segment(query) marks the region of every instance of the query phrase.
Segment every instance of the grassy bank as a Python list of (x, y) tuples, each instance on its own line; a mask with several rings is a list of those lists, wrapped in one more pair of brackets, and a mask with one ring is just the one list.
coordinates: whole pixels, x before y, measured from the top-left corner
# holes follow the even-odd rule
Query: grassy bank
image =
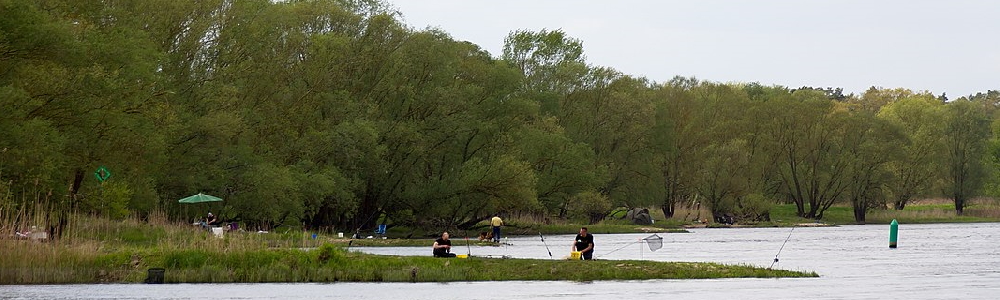
[[(669, 228), (656, 226), (644, 225), (616, 224), (613, 220), (593, 225), (563, 224), (512, 224), (503, 228), (503, 236), (536, 236), (540, 234), (547, 235), (577, 234), (581, 226), (587, 226), (590, 233), (598, 234), (643, 233), (687, 233), (687, 230), (680, 228)], [(403, 228), (389, 231), (388, 238), (356, 239), (335, 238), (319, 235), (319, 240), (339, 246), (368, 247), (429, 247), (434, 243), (434, 238), (399, 238), (408, 234), (402, 234), (413, 231)], [(488, 241), (482, 241), (478, 239), (478, 231), (490, 230), (487, 227), (479, 230), (466, 231), (456, 230), (451, 232), (452, 238), (456, 244), (464, 245), (468, 242), (471, 246), (494, 246), (498, 244)]]
[(50, 284), (73, 283), (142, 282), (149, 267), (165, 267), (165, 282), (172, 283), (287, 282), (401, 282), (492, 281), (515, 280), (580, 280), (693, 279), (747, 277), (816, 277), (815, 273), (704, 263), (683, 263), (636, 261), (582, 261), (472, 258), (466, 259), (440, 259), (429, 257), (380, 256), (346, 251), (339, 247), (327, 244), (313, 250), (287, 249), (224, 250), (216, 249), (123, 249), (107, 253), (98, 249), (26, 242), (22, 243), (4, 243), (3, 250), (7, 253), (23, 253), (27, 251), (52, 261), (41, 262), (34, 260), (26, 264), (5, 260), (0, 271), (0, 284)]
[[(434, 282), (496, 280), (617, 280), (679, 278), (786, 277), (817, 276), (813, 273), (808, 273), (706, 263), (681, 263), (638, 261), (581, 261), (473, 258), (467, 259), (437, 259), (430, 257), (381, 256), (347, 251), (341, 246), (326, 242), (327, 238), (312, 239), (311, 235), (301, 232), (259, 234), (247, 232), (226, 233), (223, 239), (192, 226), (171, 224), (152, 218), (148, 223), (135, 220), (116, 221), (87, 217), (73, 217), (62, 239), (55, 241), (35, 241), (0, 237), (0, 251), (4, 256), (0, 263), (0, 284), (131, 283), (143, 282), (149, 268), (165, 268), (165, 282), (323, 282), (346, 281), (429, 281)], [(428, 240), (413, 240), (426, 247)], [(374, 239), (355, 242), (378, 242)]]
[[(687, 233), (688, 231), (682, 228), (685, 222), (681, 220), (669, 220), (657, 219), (656, 223), (649, 225), (636, 225), (624, 220), (610, 219), (604, 220), (597, 224), (584, 225), (565, 221), (545, 222), (526, 217), (519, 218), (513, 217), (505, 220), (506, 224), (503, 228), (503, 236), (536, 236), (540, 234), (547, 235), (576, 234), (582, 226), (586, 226), (591, 233), (600, 234), (641, 233)], [(390, 242), (362, 242), (367, 245), (376, 246), (406, 242), (392, 242), (391, 239), (409, 239), (413, 238), (426, 239), (435, 236), (440, 233), (400, 226), (393, 226), (388, 229), (386, 234)], [(451, 230), (452, 238), (461, 239), (468, 238), (478, 242), (479, 233), (485, 233), (491, 230), (490, 225), (485, 221), (468, 230)], [(481, 245), (489, 245), (485, 243)]]
[(606, 222), (601, 224), (589, 225), (567, 224), (541, 225), (527, 230), (519, 230), (515, 229), (509, 230), (514, 234), (536, 235), (540, 232), (547, 235), (560, 234), (576, 234), (582, 226), (588, 227), (588, 231), (595, 234), (641, 233), (686, 233), (689, 231), (682, 229), (679, 225), (673, 226), (659, 226), (656, 224), (646, 225), (615, 224)]
[[(323, 239), (323, 243), (329, 243), (341, 247), (345, 247), (349, 246), (354, 247), (427, 247), (429, 250), (431, 246), (434, 243), (435, 239), (426, 238), (408, 239), (397, 238), (379, 239), (348, 239), (331, 238), (327, 239)], [(490, 241), (480, 241), (474, 238), (467, 241), (461, 237), (456, 237), (451, 240), (456, 245), (466, 246), (467, 243), (472, 246), (496, 246), (497, 244)]]
[[(1000, 222), (1000, 207), (995, 204), (986, 202), (973, 204), (966, 208), (962, 216), (957, 215), (953, 205), (933, 202), (910, 205), (903, 210), (895, 210), (891, 209), (870, 211), (866, 216), (866, 224), (888, 224), (894, 219), (901, 223), (912, 224), (939, 223)], [(771, 212), (771, 217), (775, 224), (786, 224), (813, 223), (817, 221), (796, 216), (796, 207), (792, 204), (775, 205)], [(832, 206), (825, 212), (821, 222), (829, 224), (856, 224), (852, 208), (848, 206)]]

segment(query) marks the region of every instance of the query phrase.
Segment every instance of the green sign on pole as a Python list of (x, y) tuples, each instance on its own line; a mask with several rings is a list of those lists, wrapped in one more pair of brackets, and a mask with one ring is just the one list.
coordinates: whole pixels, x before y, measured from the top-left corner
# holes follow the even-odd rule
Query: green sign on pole
[(100, 166), (94, 173), (95, 176), (98, 181), (102, 183), (108, 179), (112, 176), (112, 173), (104, 166)]

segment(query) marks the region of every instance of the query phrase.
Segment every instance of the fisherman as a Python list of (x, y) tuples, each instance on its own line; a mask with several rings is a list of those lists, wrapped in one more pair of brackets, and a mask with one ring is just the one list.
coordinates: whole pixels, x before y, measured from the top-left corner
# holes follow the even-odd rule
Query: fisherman
[(592, 260), (594, 245), (593, 235), (589, 234), (587, 227), (582, 227), (579, 232), (579, 234), (575, 237), (575, 241), (572, 247), (572, 251), (580, 251), (584, 260)]
[(501, 232), (501, 228), (504, 224), (503, 220), (497, 215), (495, 215), (491, 220), (493, 239), (494, 242), (499, 243), (500, 241)]
[(445, 257), (447, 258), (452, 257), (456, 257), (456, 254), (450, 253), (451, 243), (448, 232), (443, 232), (440, 238), (436, 240), (433, 245), (433, 257)]
[(206, 223), (207, 226), (212, 226), (217, 225), (218, 221), (217, 217), (210, 212), (208, 212)]

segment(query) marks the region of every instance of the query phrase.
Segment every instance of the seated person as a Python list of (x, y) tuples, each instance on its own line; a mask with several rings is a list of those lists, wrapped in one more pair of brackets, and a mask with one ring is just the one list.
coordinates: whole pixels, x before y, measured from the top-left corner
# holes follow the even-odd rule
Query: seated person
[(210, 212), (209, 211), (208, 216), (206, 222), (208, 226), (211, 226), (218, 225), (218, 221), (217, 217)]
[(456, 257), (456, 254), (450, 253), (451, 243), (449, 239), (449, 235), (448, 232), (443, 232), (440, 238), (434, 241), (433, 247), (433, 257)]

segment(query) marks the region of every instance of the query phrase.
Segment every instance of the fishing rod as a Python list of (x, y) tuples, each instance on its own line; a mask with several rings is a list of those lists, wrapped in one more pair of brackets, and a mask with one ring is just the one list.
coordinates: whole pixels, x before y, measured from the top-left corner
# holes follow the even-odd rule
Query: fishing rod
[(466, 230), (465, 234), (465, 238), (467, 243), (468, 252), (468, 256), (472, 257), (471, 256), (471, 250), (470, 241)]
[(767, 268), (770, 269), (774, 266), (775, 262), (776, 264), (779, 260), (779, 256), (785, 245), (786, 244), (795, 228), (796, 227), (792, 227), (788, 235), (784, 241), (778, 252), (777, 252), (773, 261), (769, 267)]
[(551, 252), (547, 246), (547, 243), (546, 245), (545, 240), (540, 231), (539, 234), (541, 240), (545, 246), (546, 250), (547, 250), (550, 257), (551, 260), (553, 257)]

